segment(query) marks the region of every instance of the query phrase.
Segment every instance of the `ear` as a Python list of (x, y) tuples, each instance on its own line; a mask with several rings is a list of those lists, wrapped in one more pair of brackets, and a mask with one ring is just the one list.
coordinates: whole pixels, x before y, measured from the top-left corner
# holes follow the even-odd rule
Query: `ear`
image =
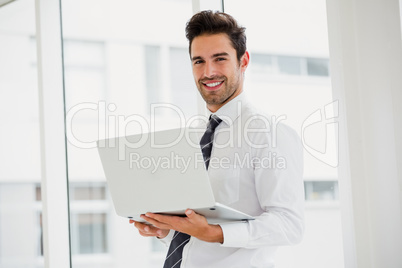
[(248, 51), (246, 51), (243, 55), (241, 59), (240, 58), (240, 63), (241, 71), (244, 73), (246, 70), (249, 64), (250, 60), (250, 56)]

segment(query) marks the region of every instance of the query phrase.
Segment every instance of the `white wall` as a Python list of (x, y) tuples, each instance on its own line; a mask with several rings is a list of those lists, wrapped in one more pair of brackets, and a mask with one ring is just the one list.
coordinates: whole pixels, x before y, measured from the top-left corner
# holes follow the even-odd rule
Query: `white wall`
[(342, 120), (340, 146), (340, 187), (345, 245), (345, 255), (346, 267), (402, 267), (402, 216), (401, 143), (401, 116), (400, 105), (402, 101), (401, 91), (402, 85), (402, 54), (400, 20), (398, 1), (333, 1), (328, 2), (331, 62), (334, 93), (341, 101), (341, 116)]

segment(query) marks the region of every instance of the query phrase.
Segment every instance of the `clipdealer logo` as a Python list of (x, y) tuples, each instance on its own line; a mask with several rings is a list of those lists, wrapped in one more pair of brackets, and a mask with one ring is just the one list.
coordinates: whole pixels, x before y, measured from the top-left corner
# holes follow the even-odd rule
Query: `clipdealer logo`
[[(169, 113), (180, 121), (180, 126), (187, 128), (199, 125), (202, 121), (205, 125), (209, 119), (205, 116), (194, 116), (190, 118), (186, 118), (180, 108), (172, 104), (166, 103), (151, 104), (149, 118), (139, 114), (123, 115), (116, 114), (117, 106), (113, 103), (107, 104), (104, 100), (97, 103), (81, 103), (74, 106), (69, 110), (66, 116), (67, 134), (68, 142), (72, 145), (79, 148), (86, 149), (97, 148), (96, 141), (100, 141), (99, 147), (105, 146), (104, 141), (109, 138), (121, 137), (115, 140), (120, 144), (115, 144), (109, 143), (108, 146), (119, 146), (119, 159), (125, 156), (124, 152), (125, 148), (138, 148), (144, 145), (150, 137), (152, 142), (153, 136), (147, 134), (142, 136), (141, 139), (134, 143), (126, 138), (129, 129), (136, 129), (136, 133), (152, 133), (156, 130), (157, 114)], [(320, 161), (332, 167), (338, 166), (338, 149), (337, 151), (339, 126), (338, 120), (339, 116), (339, 101), (333, 101), (310, 114), (303, 122), (301, 128), (301, 142), (305, 150), (315, 158)], [(277, 125), (282, 121), (287, 119), (286, 115), (268, 117), (260, 116), (256, 116), (244, 123), (245, 128), (243, 132), (229, 138), (227, 143), (223, 144), (216, 144), (213, 146), (232, 146), (236, 142), (243, 141), (255, 148), (277, 147)], [(89, 139), (76, 127), (75, 122), (76, 118), (81, 118), (86, 114), (91, 114), (91, 116), (97, 118), (97, 130), (96, 137)], [(270, 136), (270, 140), (265, 144), (255, 144), (249, 138), (249, 134), (253, 132), (267, 132)], [(254, 120), (260, 120), (266, 127), (262, 129), (253, 129), (252, 124)], [(202, 135), (204, 130), (196, 127), (195, 131)], [(237, 113), (241, 115), (241, 102), (239, 104)], [(277, 156), (272, 158), (276, 160), (281, 159)], [(199, 146), (195, 142), (192, 146)], [(228, 132), (233, 131), (229, 128)]]
[(339, 140), (339, 101), (336, 100), (313, 112), (303, 122), (301, 130), (301, 137), (303, 145), (306, 151), (318, 160), (332, 167), (337, 167), (339, 162), (338, 148)]
[[(85, 149), (97, 148), (97, 141), (99, 141), (98, 147), (102, 147), (106, 146), (105, 139), (120, 137), (114, 141), (110, 140), (108, 146), (118, 146), (122, 149), (126, 146), (132, 148), (138, 148), (144, 145), (150, 137), (154, 148), (158, 146), (153, 139), (156, 128), (157, 121), (162, 119), (158, 118), (157, 114), (168, 113), (176, 117), (174, 121), (179, 123), (182, 128), (191, 129), (192, 133), (196, 132), (202, 135), (206, 128), (200, 128), (200, 125), (206, 125), (209, 117), (201, 115), (195, 115), (187, 119), (179, 107), (168, 103), (150, 104), (150, 116), (146, 117), (139, 114), (121, 115), (115, 113), (117, 107), (114, 103), (107, 104), (103, 101), (96, 103), (81, 103), (74, 106), (68, 111), (66, 116), (67, 134), (67, 139), (70, 144), (78, 148)], [(255, 149), (271, 147), (275, 148), (277, 144), (277, 127), (280, 122), (286, 119), (286, 115), (265, 117), (261, 115), (253, 115), (241, 122), (243, 128), (238, 128), (237, 133), (234, 133), (232, 118), (227, 116), (221, 116), (221, 119), (228, 122), (229, 127), (221, 132), (229, 132), (229, 137), (224, 144), (214, 144), (214, 146), (232, 146), (236, 143), (237, 146), (241, 146), (243, 142)], [(97, 117), (97, 131), (96, 136), (89, 140), (86, 133), (77, 128), (75, 123), (86, 114), (90, 114)], [(269, 133), (269, 139), (261, 143), (257, 143), (250, 138), (251, 133)], [(139, 140), (132, 142), (126, 138), (130, 130), (135, 129), (135, 133), (139, 134), (143, 134)], [(236, 120), (241, 121), (241, 102), (238, 103)], [(175, 141), (178, 141), (186, 134), (183, 130)], [(190, 142), (192, 146), (199, 146), (198, 144), (185, 137)], [(173, 144), (161, 145), (163, 147), (172, 146)], [(255, 127), (255, 122), (258, 122), (259, 127)], [(121, 144), (112, 143), (117, 142)]]

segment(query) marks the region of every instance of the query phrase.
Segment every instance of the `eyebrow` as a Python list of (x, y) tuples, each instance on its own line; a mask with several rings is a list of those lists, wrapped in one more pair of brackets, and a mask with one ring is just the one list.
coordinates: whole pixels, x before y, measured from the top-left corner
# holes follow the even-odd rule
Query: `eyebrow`
[[(230, 55), (226, 52), (219, 52), (221, 53), (216, 53), (211, 56), (211, 58), (214, 58), (222, 56), (228, 56)], [(202, 60), (204, 59), (200, 56), (196, 56), (192, 58), (192, 61), (201, 60)]]

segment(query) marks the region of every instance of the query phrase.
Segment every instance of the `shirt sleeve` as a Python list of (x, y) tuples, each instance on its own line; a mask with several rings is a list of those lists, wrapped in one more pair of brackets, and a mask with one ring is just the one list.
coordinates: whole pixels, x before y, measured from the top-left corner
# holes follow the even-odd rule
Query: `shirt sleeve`
[[(295, 244), (300, 242), (302, 238), (304, 230), (304, 198), (303, 173), (303, 152), (301, 143), (299, 137), (291, 128), (282, 125), (276, 129), (276, 140), (271, 140), (269, 147), (262, 149), (252, 149), (254, 157), (257, 161), (254, 167), (255, 193), (256, 193), (263, 212), (252, 220), (247, 222), (225, 223), (220, 224), (222, 229), (224, 238), (223, 247), (255, 248), (267, 246), (278, 246)], [(275, 164), (268, 167), (257, 160), (265, 157), (274, 157), (277, 161)], [(254, 137), (262, 142), (271, 137), (261, 135)], [(271, 165), (275, 162), (271, 160)]]
[(171, 229), (166, 237), (162, 238), (161, 239), (156, 237), (157, 240), (161, 242), (167, 246), (169, 246), (175, 232), (176, 231)]

